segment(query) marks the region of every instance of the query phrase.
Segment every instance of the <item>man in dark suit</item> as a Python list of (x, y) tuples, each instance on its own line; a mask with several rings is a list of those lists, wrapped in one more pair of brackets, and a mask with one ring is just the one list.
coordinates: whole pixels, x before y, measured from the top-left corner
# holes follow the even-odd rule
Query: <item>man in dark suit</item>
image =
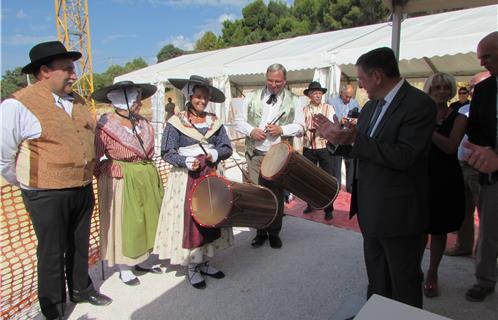
[[(479, 214), (480, 218), (479, 233), (480, 234), (477, 246), (477, 256), (476, 273), (477, 283), (465, 293), (466, 299), (470, 301), (483, 301), (485, 297), (493, 292), (496, 285), (497, 278), (498, 230), (498, 171), (480, 174)], [(498, 65), (498, 31), (489, 34), (480, 41), (477, 48), (477, 55), (482, 64), (492, 75), (475, 86), (471, 103), (468, 126), (468, 132), (469, 141), (477, 145), (485, 147), (498, 152), (498, 128), (497, 113), (498, 103), (497, 99)], [(479, 168), (484, 164), (482, 159), (478, 159), (474, 165)]]
[(332, 151), (352, 157), (355, 161), (354, 178), (351, 203), (350, 218), (358, 213), (358, 220), (364, 239), (364, 255), (369, 283), (367, 297), (377, 294), (417, 307), (422, 307), (422, 286), (423, 274), (420, 266), (423, 253), (423, 246), (428, 219), (428, 156), (432, 133), (435, 125), (436, 107), (431, 98), (421, 91), (413, 87), (401, 78), (396, 59), (392, 50), (388, 48), (379, 48), (360, 56), (356, 64), (359, 86), (367, 91), (370, 100), (361, 111), (357, 126), (346, 124), (343, 128), (337, 121), (333, 123), (321, 116), (316, 116), (315, 121), (319, 131), (330, 142)]

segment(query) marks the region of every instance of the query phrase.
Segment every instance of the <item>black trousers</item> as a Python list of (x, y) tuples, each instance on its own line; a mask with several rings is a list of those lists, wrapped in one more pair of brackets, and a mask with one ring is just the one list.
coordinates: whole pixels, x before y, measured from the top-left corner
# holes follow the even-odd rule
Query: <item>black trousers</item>
[(277, 185), (273, 182), (265, 179), (260, 175), (260, 169), (264, 154), (258, 153), (252, 154), (246, 153), (246, 160), (248, 165), (248, 169), (250, 177), (253, 183), (261, 185), (270, 189), (274, 194), (277, 199), (278, 205), (278, 209), (276, 217), (269, 227), (263, 229), (257, 229), (257, 235), (273, 235), (278, 236), (282, 227), (282, 223), (284, 212), (284, 190)]
[(373, 294), (378, 294), (388, 298), (396, 300), (415, 307), (422, 308), (423, 301), (422, 292), (423, 273), (421, 269), (421, 263), (423, 255), (423, 249), (424, 235), (415, 235), (417, 236), (394, 237), (390, 238), (364, 237), (364, 254), (369, 284), (367, 294), (367, 299)]
[(257, 235), (265, 235), (266, 233), (269, 235), (278, 236), (281, 230), (284, 212), (284, 202), (285, 198), (283, 189), (273, 182), (265, 179), (259, 175), (259, 185), (269, 188), (275, 195), (277, 199), (278, 203), (278, 211), (277, 216), (270, 226), (265, 229), (257, 229)]
[[(303, 154), (307, 159), (316, 164), (322, 169), (326, 172), (335, 177), (338, 181), (340, 188), (341, 178), (341, 160), (340, 162), (341, 157), (332, 156), (328, 149), (324, 148), (320, 149), (315, 149), (303, 148)], [(332, 205), (324, 209), (325, 212), (329, 212), (333, 211), (333, 203)], [(338, 162), (336, 158), (340, 158)]]
[(88, 255), (90, 224), (95, 201), (92, 184), (82, 187), (54, 190), (21, 190), (25, 206), (30, 215), (34, 230), (38, 240), (37, 253), (38, 263), (37, 267), (38, 275), (38, 295), (42, 313), (48, 318), (52, 319), (62, 315), (60, 305), (66, 301), (66, 280), (69, 291), (70, 297), (76, 292), (80, 295), (94, 290), (91, 279), (88, 274)]

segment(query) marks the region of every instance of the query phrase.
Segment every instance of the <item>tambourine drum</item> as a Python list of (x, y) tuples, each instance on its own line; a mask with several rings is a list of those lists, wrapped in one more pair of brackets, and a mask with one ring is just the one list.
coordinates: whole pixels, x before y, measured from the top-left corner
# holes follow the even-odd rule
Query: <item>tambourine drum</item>
[(268, 180), (273, 181), (296, 196), (307, 202), (313, 209), (323, 209), (331, 205), (337, 196), (339, 189), (338, 180), (323, 170), (300, 154), (292, 150), (291, 146), (287, 143), (280, 143), (271, 147), (263, 159), (261, 166), (261, 173), (262, 177)]
[(243, 183), (233, 182), (219, 176), (213, 175), (207, 175), (199, 180), (193, 187), (189, 197), (191, 211), (193, 219), (202, 226), (215, 228), (222, 227), (251, 227), (259, 229), (263, 229), (269, 226), (277, 216), (278, 208), (278, 203), (276, 198), (272, 191), (264, 187), (248, 183)]

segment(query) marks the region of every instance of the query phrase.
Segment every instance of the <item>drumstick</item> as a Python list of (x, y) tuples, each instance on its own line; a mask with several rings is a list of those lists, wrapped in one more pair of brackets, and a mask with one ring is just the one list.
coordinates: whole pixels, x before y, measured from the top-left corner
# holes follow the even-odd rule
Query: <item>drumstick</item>
[(233, 161), (234, 161), (236, 165), (240, 170), (246, 180), (251, 183), (254, 183), (250, 177), (250, 176), (247, 172), (243, 170), (239, 164), (233, 156), (233, 154), (231, 157)]
[[(277, 123), (285, 114), (285, 111), (281, 113), (276, 119), (274, 118), (270, 124), (272, 125)], [(265, 128), (264, 133), (267, 133), (268, 132), (268, 128)]]
[(202, 150), (206, 156), (208, 155), (207, 151), (205, 149), (200, 142), (199, 145)]

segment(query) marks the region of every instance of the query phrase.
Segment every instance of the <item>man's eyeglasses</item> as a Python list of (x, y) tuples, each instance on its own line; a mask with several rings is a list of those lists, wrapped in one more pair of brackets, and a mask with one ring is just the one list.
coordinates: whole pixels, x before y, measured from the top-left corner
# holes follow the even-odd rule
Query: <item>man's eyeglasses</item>
[(465, 95), (469, 94), (469, 93), (465, 91), (458, 92), (459, 95)]

